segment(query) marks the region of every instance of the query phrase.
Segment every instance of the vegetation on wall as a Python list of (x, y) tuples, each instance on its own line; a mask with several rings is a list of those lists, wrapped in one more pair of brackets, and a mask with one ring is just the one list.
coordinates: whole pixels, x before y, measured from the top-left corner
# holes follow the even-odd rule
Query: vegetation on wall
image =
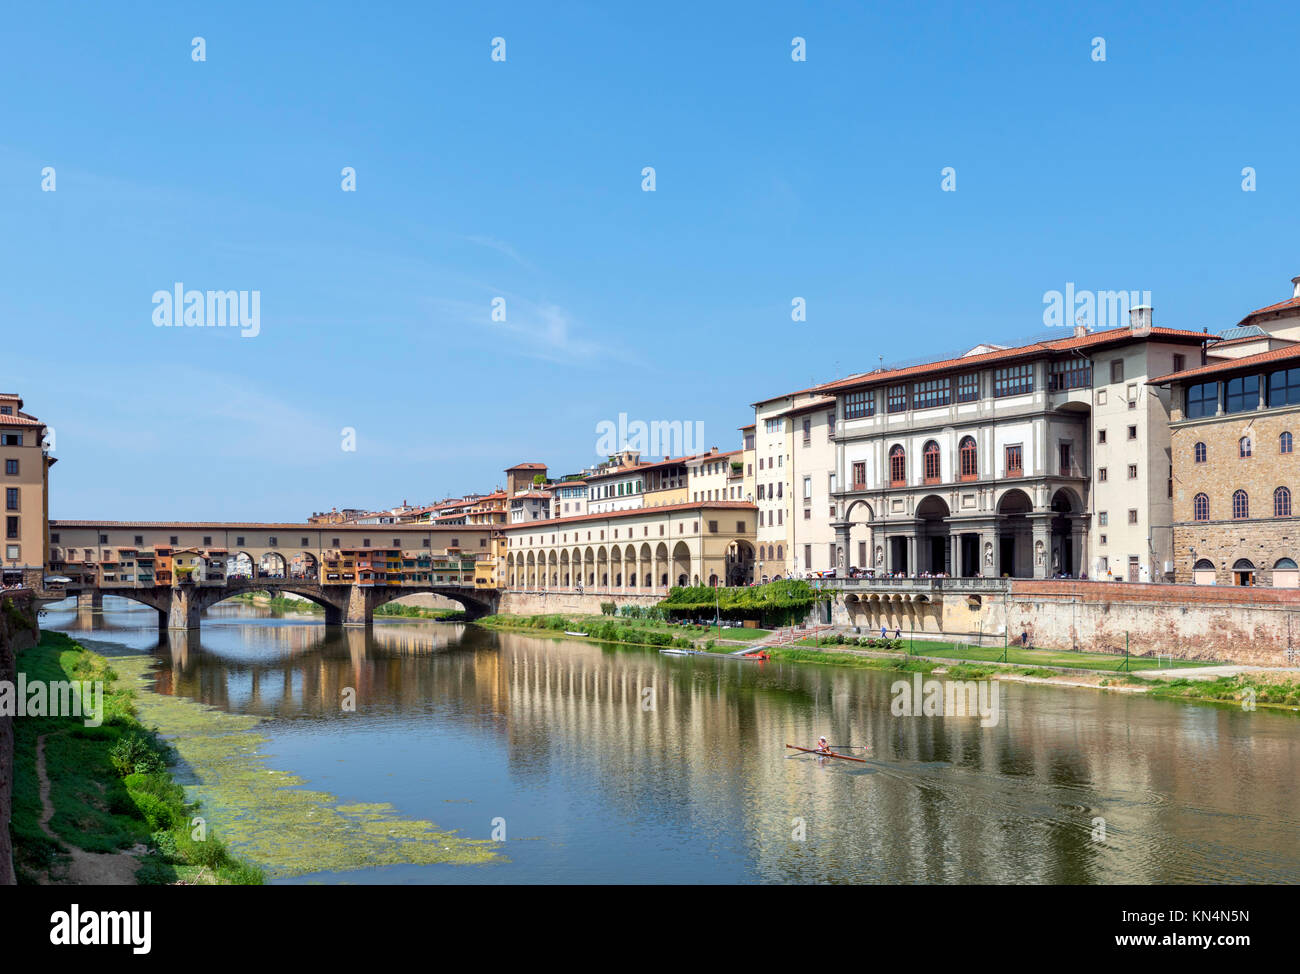
[(717, 588), (707, 586), (673, 587), (657, 607), (675, 615), (718, 615), (727, 619), (756, 619), (779, 626), (802, 620), (817, 602), (830, 600), (830, 593), (813, 589), (805, 580), (785, 579), (757, 586)]

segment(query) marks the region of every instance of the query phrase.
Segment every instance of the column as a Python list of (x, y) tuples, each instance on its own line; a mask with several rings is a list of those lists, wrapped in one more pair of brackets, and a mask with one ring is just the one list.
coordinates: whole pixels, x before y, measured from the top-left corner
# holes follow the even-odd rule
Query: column
[(1033, 569), (1032, 577), (1039, 579), (1048, 577), (1051, 561), (1051, 545), (1049, 515), (1031, 515), (1032, 533), (1031, 558)]
[(918, 574), (917, 555), (917, 539), (915, 530), (907, 535), (906, 541), (907, 563), (906, 573), (914, 576)]

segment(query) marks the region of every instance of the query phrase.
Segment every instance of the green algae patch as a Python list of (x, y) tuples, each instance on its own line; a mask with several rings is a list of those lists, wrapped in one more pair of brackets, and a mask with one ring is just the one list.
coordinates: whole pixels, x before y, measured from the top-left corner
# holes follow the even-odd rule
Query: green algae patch
[(230, 714), (186, 698), (156, 693), (149, 688), (153, 660), (146, 656), (114, 657), (113, 664), (125, 684), (136, 689), (135, 706), (144, 724), (155, 726), (176, 751), (180, 762), (174, 773), (177, 781), (191, 789), (233, 852), (262, 868), (270, 879), (320, 872), (342, 872), (391, 865), (479, 865), (507, 861), (493, 841), (464, 838), (455, 832), (438, 829), (432, 822), (405, 818), (389, 803), (341, 803), (335, 795), (302, 787), (304, 781), (293, 774), (265, 767), (267, 738), (255, 730), (262, 721), (259, 717)]

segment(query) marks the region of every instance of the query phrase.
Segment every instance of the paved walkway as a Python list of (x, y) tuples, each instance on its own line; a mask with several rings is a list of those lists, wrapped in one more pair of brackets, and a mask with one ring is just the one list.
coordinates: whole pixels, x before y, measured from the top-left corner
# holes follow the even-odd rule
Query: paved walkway
[(1300, 676), (1300, 667), (1267, 667), (1243, 665), (1218, 665), (1193, 668), (1167, 668), (1135, 670), (1132, 675), (1147, 679), (1177, 679), (1210, 680), (1250, 673), (1285, 674)]

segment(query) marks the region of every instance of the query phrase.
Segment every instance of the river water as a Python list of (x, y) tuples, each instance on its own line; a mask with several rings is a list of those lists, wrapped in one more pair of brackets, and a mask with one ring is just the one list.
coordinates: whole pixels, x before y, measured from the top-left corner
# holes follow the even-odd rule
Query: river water
[[(488, 865), (389, 866), (293, 877), (285, 882), (476, 883), (1230, 883), (1295, 882), (1300, 876), (1300, 718), (1293, 714), (1152, 700), (1140, 695), (1001, 683), (999, 723), (983, 728), (977, 718), (893, 717), (891, 686), (901, 675), (817, 665), (721, 661), (432, 622), (377, 622), (372, 632), (327, 630), (318, 617), (272, 617), (267, 611), (226, 602), (207, 613), (201, 633), (158, 638), (154, 610), (110, 597), (103, 613), (52, 608), (42, 622), (103, 650), (108, 643), (157, 656), (156, 688), (234, 713), (263, 716), (269, 763), (349, 802), (389, 802), (404, 815), (485, 840), (503, 824), (505, 860)], [(784, 743), (808, 744), (823, 732), (836, 744), (866, 744), (867, 765), (794, 754)], [(356, 712), (340, 708), (344, 687), (356, 689)]]

